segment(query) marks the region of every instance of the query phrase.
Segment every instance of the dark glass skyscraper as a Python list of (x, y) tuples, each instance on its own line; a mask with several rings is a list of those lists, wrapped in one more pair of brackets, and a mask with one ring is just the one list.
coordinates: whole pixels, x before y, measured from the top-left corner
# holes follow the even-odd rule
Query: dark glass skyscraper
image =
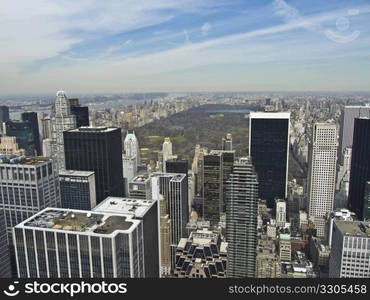
[(69, 99), (68, 99), (70, 103), (71, 113), (72, 114), (76, 116), (76, 127), (85, 127), (89, 126), (89, 110), (87, 106), (82, 106), (79, 104), (79, 100), (76, 98), (71, 98)]
[(204, 156), (203, 175), (203, 215), (205, 220), (210, 221), (212, 225), (216, 225), (220, 220), (220, 213), (222, 209), (223, 203), (223, 180), (222, 157), (222, 152), (218, 151), (214, 151)]
[(350, 174), (349, 195), (348, 201), (349, 209), (355, 213), (360, 220), (362, 220), (364, 213), (364, 206), (365, 188), (366, 182), (370, 180), (370, 119), (366, 118), (356, 118), (354, 122), (354, 128), (352, 149), (351, 170)]
[(249, 155), (253, 158), (253, 163), (259, 178), (259, 197), (267, 201), (269, 208), (273, 207), (275, 198), (286, 199), (287, 189), (288, 168), (289, 146), (289, 131), (290, 113), (261, 112), (250, 113), (249, 126)]
[(118, 128), (96, 127), (83, 127), (81, 128), (69, 130), (64, 132), (65, 161), (67, 170), (94, 171), (95, 175), (97, 203), (99, 203), (109, 196), (124, 197), (124, 192), (122, 158), (122, 141), (121, 130)]
[(179, 173), (188, 175), (188, 162), (187, 160), (179, 159), (171, 159), (166, 161), (166, 173)]
[(27, 156), (35, 156), (37, 151), (36, 150), (36, 142), (32, 126), (30, 122), (12, 121), (9, 121), (5, 122), (5, 131), (7, 136), (12, 136), (16, 137), (16, 140), (19, 146), (19, 148), (24, 149)]
[(21, 118), (23, 122), (29, 122), (33, 132), (35, 147), (36, 153), (39, 157), (41, 154), (41, 148), (39, 130), (37, 113), (35, 112), (25, 112), (21, 114)]
[(59, 171), (60, 192), (61, 198), (61, 207), (70, 209), (91, 210), (96, 206), (96, 193), (95, 176), (94, 172), (90, 171), (84, 171), (68, 170), (66, 171)]
[(228, 277), (234, 278), (255, 277), (256, 263), (257, 231), (258, 201), (258, 181), (254, 168), (250, 159), (246, 157), (240, 159), (234, 163), (233, 170), (227, 183), (226, 216), (226, 239), (228, 243), (228, 256), (227, 273)]
[(226, 211), (226, 191), (227, 193), (226, 186), (227, 182), (232, 171), (235, 155), (235, 151), (222, 151), (222, 162), (223, 182), (223, 201), (221, 207), (221, 211), (224, 212)]
[(0, 126), (1, 124), (1, 123), (6, 122), (10, 120), (9, 115), (9, 108), (6, 106), (0, 106)]

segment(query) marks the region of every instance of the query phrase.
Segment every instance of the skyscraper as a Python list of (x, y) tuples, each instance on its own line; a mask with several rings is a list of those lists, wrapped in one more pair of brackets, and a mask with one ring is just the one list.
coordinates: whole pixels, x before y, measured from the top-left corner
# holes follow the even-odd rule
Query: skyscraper
[(177, 173), (186, 174), (188, 177), (188, 161), (184, 159), (173, 158), (166, 161), (166, 172), (169, 173)]
[(132, 219), (141, 221), (142, 231), (138, 231), (141, 236), (137, 237), (143, 239), (143, 249), (144, 253), (143, 257), (144, 273), (144, 278), (156, 278), (160, 277), (160, 235), (159, 237), (160, 229), (160, 219), (159, 215), (160, 211), (158, 200), (154, 199), (147, 200), (130, 198), (109, 197), (94, 208), (94, 212), (118, 214), (125, 216), (131, 216)]
[(285, 227), (286, 219), (286, 212), (287, 214), (286, 205), (286, 201), (282, 199), (277, 199), (275, 203), (275, 207), (276, 211), (275, 216), (276, 214), (276, 225), (279, 227), (283, 228)]
[(4, 123), (5, 132), (7, 136), (12, 136), (16, 137), (16, 141), (21, 149), (24, 149), (27, 156), (33, 156), (37, 155), (37, 149), (36, 145), (38, 141), (36, 140), (32, 126), (32, 124), (28, 122), (16, 121), (8, 121)]
[(51, 119), (49, 115), (43, 114), (41, 117), (41, 122), (42, 129), (41, 131), (43, 140), (44, 139), (51, 139), (52, 137), (52, 132)]
[(172, 148), (172, 143), (169, 137), (166, 137), (164, 140), (162, 147), (163, 165), (163, 170), (164, 172), (168, 172), (166, 169), (167, 163), (166, 165), (167, 160), (173, 159), (177, 157), (173, 155)]
[(347, 221), (337, 220), (334, 222), (333, 229), (332, 244), (329, 263), (329, 278), (370, 278), (370, 251), (369, 247), (370, 243), (370, 222)]
[(12, 235), (11, 228), (43, 209), (47, 207), (60, 207), (61, 203), (60, 196), (58, 174), (54, 168), (52, 160), (43, 157), (29, 158), (10, 156), (0, 156), (0, 191), (0, 209), (4, 210), (11, 256), (13, 272), (15, 271), (14, 256), (12, 245)]
[(227, 188), (226, 190), (227, 182), (232, 171), (235, 158), (235, 151), (233, 150), (223, 150), (222, 152), (221, 150), (222, 156), (222, 186), (223, 190), (222, 201), (220, 209), (221, 209), (220, 213), (224, 213), (226, 210), (226, 196)]
[(288, 163), (289, 153), (289, 133), (290, 113), (286, 112), (251, 112), (249, 119), (249, 155), (253, 160), (253, 164), (258, 175), (259, 183), (259, 197), (264, 200), (267, 200), (268, 205), (271, 209), (273, 207), (275, 198), (285, 199), (287, 195)]
[(226, 216), (226, 240), (228, 243), (228, 258), (227, 271), (228, 277), (234, 278), (235, 277), (255, 277), (256, 267), (257, 231), (258, 201), (258, 183), (257, 176), (250, 158), (245, 157), (240, 159), (234, 163), (233, 170), (227, 183)]
[(220, 220), (220, 214), (222, 210), (223, 204), (223, 185), (222, 152), (218, 151), (212, 151), (208, 154), (204, 155), (203, 164), (203, 197), (204, 201), (203, 206), (203, 216), (205, 220), (210, 221), (212, 225), (216, 225)]
[(152, 196), (151, 178), (147, 175), (145, 174), (143, 175), (139, 175), (134, 177), (129, 183), (129, 192), (128, 190), (129, 197), (139, 199), (153, 199)]
[(366, 182), (370, 180), (370, 119), (364, 118), (355, 118), (354, 127), (352, 151), (351, 170), (350, 175), (349, 194), (348, 201), (349, 209), (355, 213), (360, 221), (363, 217), (364, 211), (364, 204), (365, 186)]
[(82, 106), (79, 104), (79, 100), (76, 98), (69, 99), (71, 109), (71, 113), (76, 116), (76, 127), (88, 127), (89, 125), (89, 110), (87, 106)]
[(23, 122), (29, 122), (33, 133), (35, 148), (37, 156), (41, 156), (41, 147), (38, 122), (38, 117), (36, 112), (25, 112), (21, 114), (21, 118)]
[(47, 208), (24, 221), (13, 228), (13, 236), (16, 252), (18, 277), (23, 278), (127, 278), (132, 277), (145, 278), (145, 265), (152, 262), (145, 262), (144, 241), (144, 225), (142, 220), (135, 219), (134, 214), (107, 213), (65, 209)]
[(95, 175), (93, 171), (86, 171), (66, 170), (59, 172), (60, 191), (61, 197), (61, 207), (70, 209), (91, 210), (96, 206), (96, 196)]
[(154, 200), (158, 201), (160, 208), (160, 268), (160, 273), (161, 277), (166, 277), (171, 275), (171, 221), (168, 210), (167, 202), (163, 195), (160, 194), (159, 177), (151, 177), (152, 196)]
[(0, 123), (2, 123), (10, 120), (9, 115), (9, 108), (6, 106), (0, 106)]
[(351, 159), (352, 153), (352, 148), (345, 148), (343, 155), (343, 159), (342, 164), (338, 168), (336, 187), (337, 192), (335, 202), (335, 207), (338, 208), (348, 207), (349, 182), (350, 180)]
[(128, 131), (124, 140), (124, 156), (131, 158), (136, 158), (136, 169), (140, 164), (140, 153), (139, 144), (136, 136), (134, 132), (130, 133)]
[(136, 157), (130, 157), (125, 155), (124, 154), (122, 158), (123, 164), (123, 172), (125, 187), (125, 192), (127, 193), (129, 190), (129, 183), (137, 174), (137, 162)]
[(232, 134), (230, 133), (228, 133), (225, 138), (222, 138), (222, 150), (227, 151), (231, 151), (233, 150), (232, 139)]
[(154, 173), (151, 176), (159, 179), (154, 181), (159, 185), (159, 192), (164, 198), (167, 203), (167, 207), (171, 222), (171, 268), (173, 271), (175, 264), (175, 256), (176, 248), (181, 238), (186, 237), (186, 225), (189, 219), (188, 198), (188, 194), (186, 178), (186, 174)]
[(344, 162), (343, 161), (343, 156), (346, 148), (352, 148), (354, 130), (354, 126), (355, 118), (363, 118), (361, 117), (370, 118), (370, 106), (345, 106), (343, 111), (341, 115), (340, 126), (340, 138), (339, 155), (340, 163)]
[(0, 212), (0, 278), (7, 278), (11, 277), (11, 268), (9, 251), (8, 244), (8, 240), (4, 210), (1, 207)]
[(51, 127), (52, 149), (52, 157), (54, 158), (58, 165), (59, 170), (65, 170), (65, 160), (63, 132), (67, 130), (73, 129), (77, 127), (76, 116), (72, 114), (70, 102), (67, 97), (64, 91), (58, 91), (56, 95), (56, 99), (55, 104), (52, 110), (51, 121)]
[(203, 189), (203, 162), (204, 156), (207, 152), (206, 148), (202, 148), (199, 144), (197, 144), (194, 151), (194, 156), (192, 164), (192, 170), (195, 176), (195, 194), (198, 195), (202, 193)]
[(121, 130), (118, 128), (96, 127), (81, 127), (81, 128), (64, 131), (65, 165), (67, 170), (94, 171), (95, 173), (97, 204), (109, 196), (115, 196), (120, 197), (124, 196), (124, 192), (122, 158), (122, 149)]
[(310, 145), (309, 162), (308, 195), (308, 208), (309, 216), (314, 218), (314, 223), (317, 230), (317, 235), (322, 238), (325, 234), (325, 216), (332, 211), (334, 207), (335, 187), (336, 173), (337, 151), (338, 144), (337, 135), (337, 128), (336, 124), (330, 123), (315, 123), (313, 130), (313, 134), (312, 141)]

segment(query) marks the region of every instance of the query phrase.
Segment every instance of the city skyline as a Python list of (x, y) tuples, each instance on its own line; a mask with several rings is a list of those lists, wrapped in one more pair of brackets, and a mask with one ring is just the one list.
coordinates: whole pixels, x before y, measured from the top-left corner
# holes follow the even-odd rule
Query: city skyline
[(4, 41), (0, 63), (0, 89), (3, 94), (48, 93), (67, 86), (71, 93), (83, 93), (167, 91), (171, 92), (214, 91), (369, 91), (369, 54), (367, 50), (370, 44), (369, 23), (370, 6), (367, 1), (327, 1), (323, 4), (316, 1), (255, 1), (236, 1), (188, 0), (179, 2), (164, 0), (140, 2), (134, 1), (112, 1), (102, 4), (95, 1), (86, 1), (82, 3), (47, 1), (38, 0), (31, 3), (24, 1), (8, 1), (3, 5), (0, 35)]
[[(103, 2), (96, 0), (3, 0), (0, 11), (0, 239), (0, 277), (10, 279), (2, 289), (7, 297), (28, 294), (33, 279), (34, 293), (51, 294), (121, 294), (133, 289), (130, 279), (227, 278), (219, 283), (174, 283), (170, 288), (157, 286), (152, 291), (176, 296), (179, 292), (199, 291), (198, 297), (210, 297), (215, 290), (217, 295), (304, 294), (367, 294), (370, 287), (364, 280), (370, 276), (370, 0), (310, 0), (112, 0)], [(294, 278), (312, 280), (295, 284)], [(120, 285), (109, 281), (120, 277)], [(261, 282), (251, 278), (270, 279)], [(359, 279), (341, 281), (335, 278)], [(45, 279), (56, 279), (51, 285)], [(245, 278), (240, 285), (236, 278)]]

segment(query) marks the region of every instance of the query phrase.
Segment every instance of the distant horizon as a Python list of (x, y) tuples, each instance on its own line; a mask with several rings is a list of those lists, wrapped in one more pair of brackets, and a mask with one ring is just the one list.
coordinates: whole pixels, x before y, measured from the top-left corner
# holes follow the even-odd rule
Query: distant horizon
[[(67, 90), (64, 90), (69, 98), (72, 98), (77, 95), (95, 96), (110, 95), (134, 95), (157, 94), (220, 94), (224, 93), (259, 94), (311, 94), (309, 93), (315, 94), (319, 93), (326, 94), (370, 94), (370, 90), (305, 90), (293, 90), (289, 91), (279, 90), (262, 90), (258, 91), (236, 90), (226, 90), (204, 91), (198, 90), (200, 91), (155, 91), (139, 92), (135, 91), (119, 92), (74, 92), (69, 93)], [(54, 92), (26, 93), (0, 94), (0, 98), (3, 97), (35, 97), (40, 96), (55, 97), (55, 95), (58, 90)]]

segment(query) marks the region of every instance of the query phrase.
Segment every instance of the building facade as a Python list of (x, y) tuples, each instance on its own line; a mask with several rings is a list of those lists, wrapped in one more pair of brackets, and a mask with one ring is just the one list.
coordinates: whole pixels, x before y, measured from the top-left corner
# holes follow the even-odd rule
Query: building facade
[(63, 132), (67, 130), (73, 129), (77, 127), (76, 117), (71, 111), (71, 107), (70, 102), (67, 97), (65, 91), (58, 91), (56, 95), (55, 104), (52, 110), (50, 122), (51, 123), (52, 155), (53, 159), (56, 161), (59, 170), (65, 170), (65, 158), (64, 143)]
[(13, 274), (15, 274), (15, 265), (12, 241), (12, 228), (18, 224), (46, 207), (60, 207), (61, 203), (58, 174), (51, 159), (41, 157), (29, 158), (9, 156), (0, 156), (0, 207), (4, 212), (8, 237), (9, 247), (12, 265)]
[(36, 156), (37, 154), (36, 147), (37, 141), (34, 135), (34, 131), (33, 131), (31, 123), (27, 122), (19, 121), (8, 121), (4, 123), (4, 130), (7, 136), (12, 136), (16, 137), (16, 141), (19, 146), (19, 148), (24, 149), (27, 156)]
[(129, 190), (129, 183), (137, 174), (137, 162), (136, 157), (131, 157), (123, 155), (122, 162), (123, 160), (123, 173), (125, 185), (125, 192), (127, 193)]
[(332, 211), (334, 207), (336, 174), (337, 152), (338, 143), (337, 140), (337, 128), (336, 124), (328, 123), (316, 123), (314, 126), (313, 139), (310, 146), (309, 163), (308, 194), (308, 208), (309, 216), (314, 219), (315, 228), (317, 229), (317, 235), (322, 238), (325, 234), (325, 216)]
[(227, 269), (228, 277), (234, 278), (255, 277), (256, 269), (257, 233), (258, 199), (258, 180), (250, 158), (241, 158), (234, 163), (233, 170), (228, 181), (227, 186), (226, 213), (226, 240), (228, 243), (228, 265)]
[(345, 106), (341, 116), (340, 125), (340, 137), (339, 154), (340, 162), (343, 163), (343, 156), (346, 148), (352, 148), (353, 141), (354, 127), (355, 118), (370, 118), (370, 106)]
[(287, 195), (288, 167), (289, 149), (289, 137), (290, 113), (276, 112), (255, 112), (250, 114), (249, 121), (249, 156), (253, 158), (253, 163), (257, 173), (259, 182), (259, 197), (264, 200), (267, 200), (268, 205), (271, 209), (274, 205), (275, 198), (285, 199)]
[(59, 172), (60, 191), (61, 197), (61, 207), (64, 208), (86, 210), (92, 210), (96, 205), (96, 195), (95, 176), (94, 172), (88, 171), (84, 171), (67, 170)]
[(124, 140), (124, 156), (126, 156), (130, 158), (135, 158), (136, 160), (136, 166), (137, 168), (140, 164), (140, 150), (138, 140), (134, 132), (130, 133), (128, 131)]
[(168, 211), (171, 226), (170, 230), (171, 234), (170, 242), (171, 262), (171, 272), (173, 272), (175, 265), (175, 258), (176, 248), (181, 238), (186, 237), (186, 226), (189, 219), (188, 198), (188, 194), (186, 178), (186, 174), (160, 173), (153, 173), (151, 176), (153, 181), (152, 182), (153, 193), (158, 193), (153, 191), (158, 189), (158, 192), (164, 197)]
[(160, 215), (159, 217), (160, 209), (158, 205), (158, 200), (154, 199), (147, 200), (130, 198), (109, 197), (94, 208), (94, 212), (109, 213), (119, 214), (123, 216), (129, 216), (133, 220), (137, 220), (141, 222), (143, 243), (143, 255), (141, 259), (143, 260), (144, 274), (143, 274), (145, 278), (156, 278), (160, 277)]
[(370, 178), (370, 159), (369, 161), (370, 153), (370, 119), (364, 118), (356, 118), (354, 122), (354, 128), (352, 150), (351, 171), (350, 178), (348, 202), (348, 208), (357, 215), (358, 219), (362, 219), (364, 214), (364, 207), (365, 187), (366, 183)]
[(129, 183), (129, 197), (139, 199), (153, 199), (152, 194), (151, 179), (148, 175), (142, 174), (144, 175), (139, 175), (133, 178)]
[(121, 131), (119, 128), (103, 127), (79, 127), (81, 128), (69, 130), (64, 132), (65, 164), (67, 170), (94, 171), (95, 173), (97, 204), (109, 196), (115, 196), (120, 197), (124, 196), (123, 172), (122, 161), (122, 146)]
[(329, 263), (329, 277), (334, 278), (370, 278), (370, 222), (349, 221), (337, 220), (334, 221), (332, 242), (331, 253)]
[(0, 278), (10, 278), (12, 273), (11, 274), (11, 269), (10, 256), (8, 244), (8, 237), (6, 223), (4, 211), (3, 209), (0, 209)]
[(23, 156), (26, 154), (24, 149), (19, 148), (19, 146), (16, 140), (16, 137), (12, 136), (4, 136), (0, 137), (0, 154), (10, 155)]
[(143, 223), (139, 220), (133, 219), (132, 215), (126, 215), (63, 209), (47, 208), (12, 228), (14, 240), (18, 278), (131, 278), (145, 278)]
[(27, 122), (29, 123), (33, 133), (35, 148), (35, 155), (40, 156), (42, 155), (41, 148), (40, 138), (38, 120), (38, 116), (36, 112), (25, 112), (21, 114), (21, 118), (23, 122)]
[(204, 219), (210, 221), (212, 225), (217, 225), (220, 220), (220, 214), (222, 210), (223, 202), (223, 185), (222, 152), (212, 152), (204, 156), (203, 161), (203, 174), (202, 178), (203, 186), (203, 215)]
[(281, 265), (279, 256), (276, 248), (275, 241), (266, 236), (258, 240), (257, 254), (256, 261), (256, 278), (277, 278), (281, 277)]

